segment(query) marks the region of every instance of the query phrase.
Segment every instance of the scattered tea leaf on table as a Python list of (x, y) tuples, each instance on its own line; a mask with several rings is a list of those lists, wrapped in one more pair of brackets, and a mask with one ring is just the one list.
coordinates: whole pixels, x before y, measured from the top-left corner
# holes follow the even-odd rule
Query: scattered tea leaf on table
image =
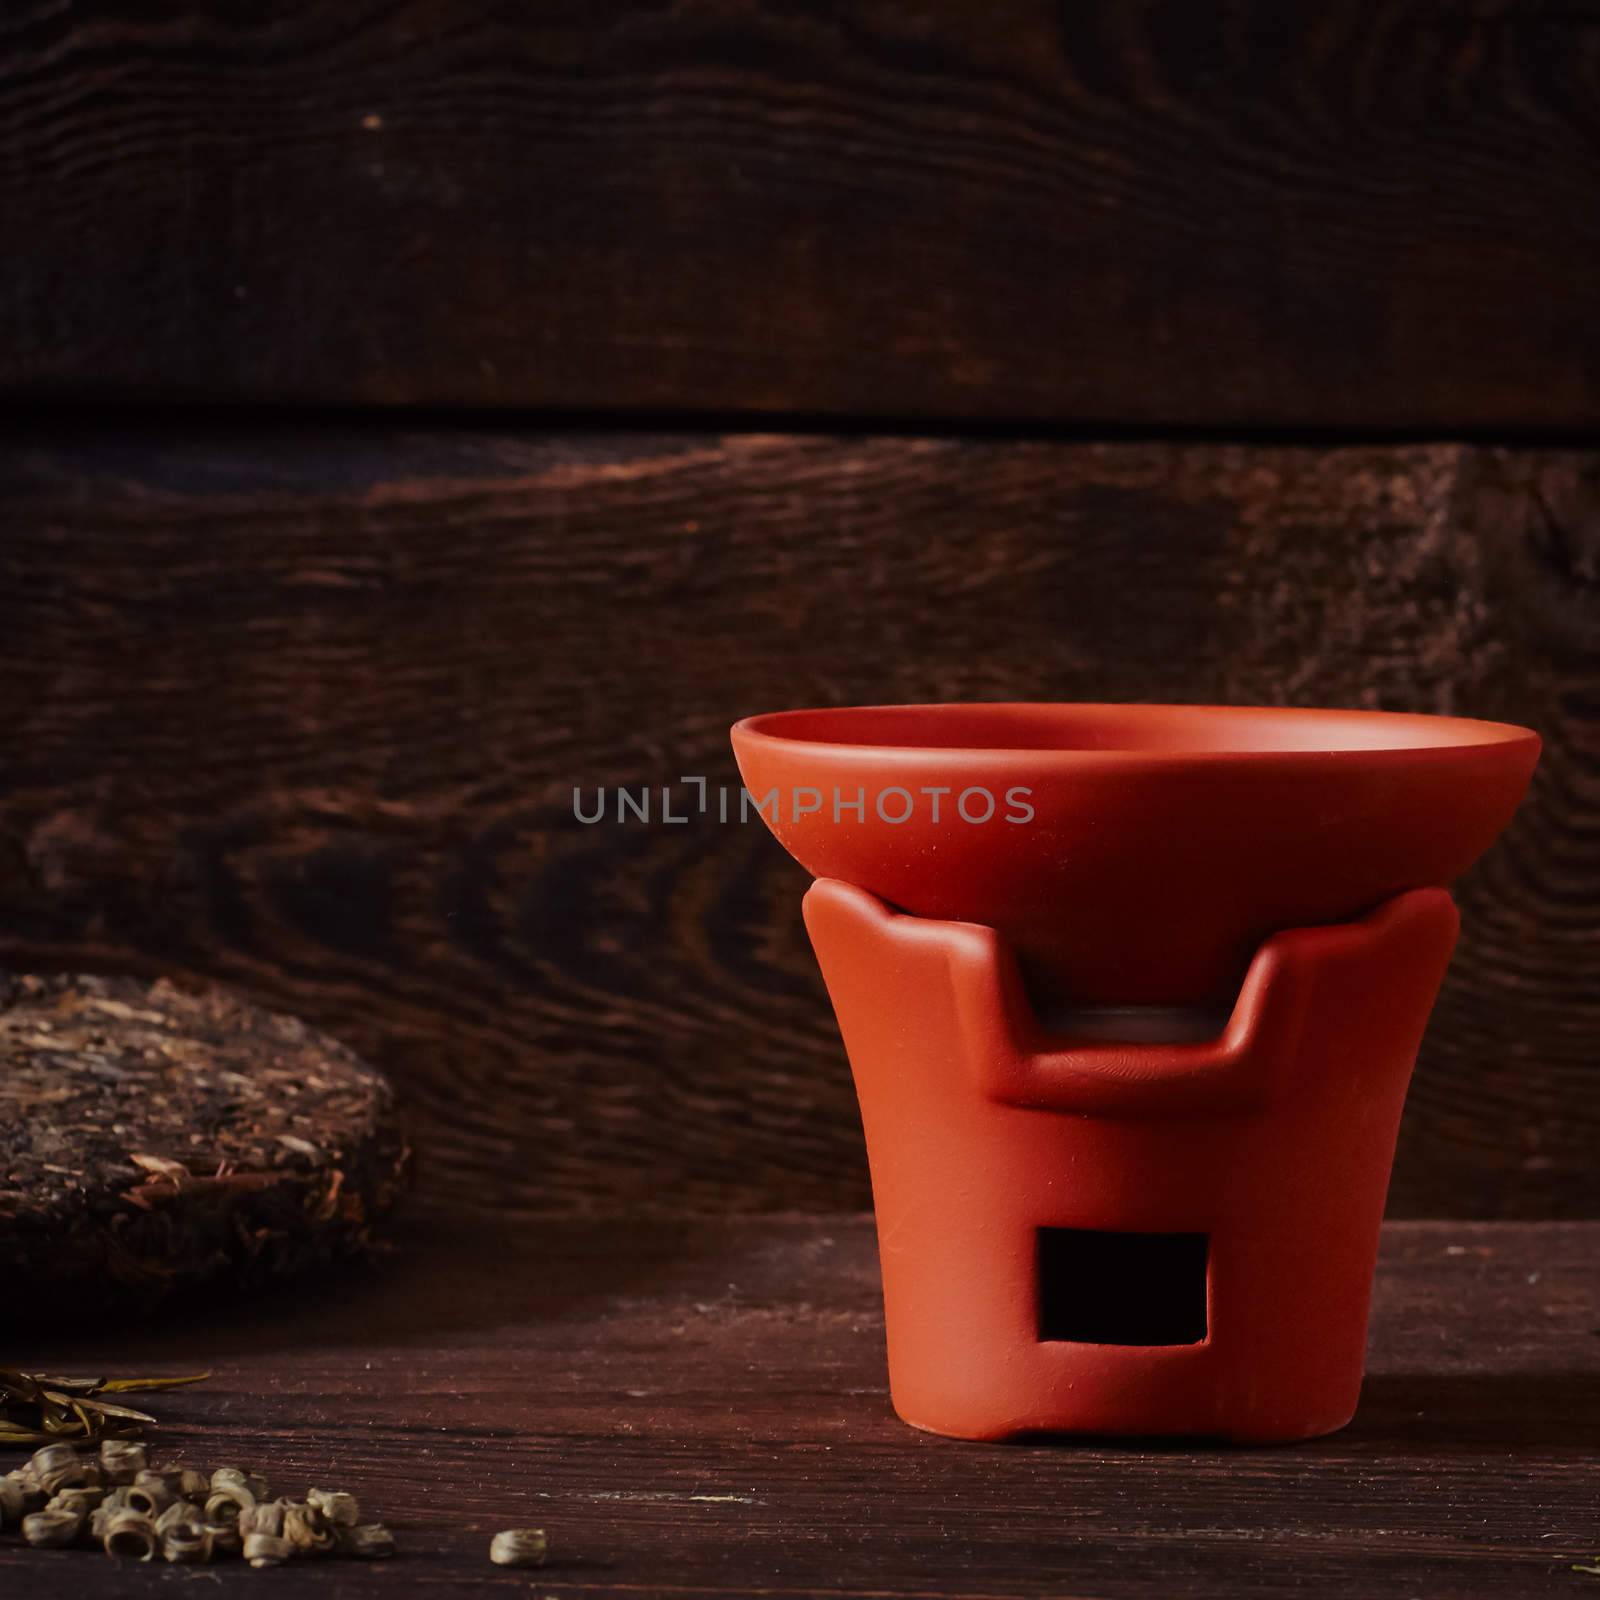
[(124, 1394), (172, 1388), (202, 1381), (210, 1372), (167, 1378), (75, 1378), (31, 1373), (0, 1367), (0, 1444), (39, 1444), (65, 1440), (92, 1441), (138, 1433), (158, 1420), (149, 1413), (96, 1397), (108, 1393)]

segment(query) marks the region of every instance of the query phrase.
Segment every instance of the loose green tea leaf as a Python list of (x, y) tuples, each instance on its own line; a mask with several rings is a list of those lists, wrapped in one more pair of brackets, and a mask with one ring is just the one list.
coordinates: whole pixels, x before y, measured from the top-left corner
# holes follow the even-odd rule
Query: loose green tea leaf
[(99, 1380), (94, 1393), (131, 1393), (169, 1389), (189, 1385), (203, 1381), (212, 1375), (210, 1371), (175, 1377)]
[(89, 1398), (70, 1397), (48, 1389), (43, 1392), (49, 1400), (67, 1407), (80, 1417), (86, 1419), (88, 1413), (92, 1412), (100, 1416), (113, 1417), (153, 1424), (157, 1420), (148, 1414), (128, 1407)]
[(38, 1430), (25, 1427), (6, 1421), (0, 1421), (0, 1444), (34, 1444), (51, 1442), (55, 1436)]
[(547, 1558), (548, 1546), (547, 1536), (543, 1529), (522, 1528), (504, 1530), (495, 1534), (489, 1547), (489, 1559), (493, 1564), (511, 1567), (532, 1567), (543, 1566)]
[[(343, 1491), (309, 1488), (304, 1499), (272, 1498), (265, 1479), (240, 1467), (219, 1467), (209, 1474), (183, 1464), (148, 1466), (143, 1444), (104, 1438), (97, 1452), (82, 1451), (76, 1442), (53, 1438), (16, 1469), (0, 1475), (0, 1529), (18, 1532), (25, 1544), (53, 1549), (98, 1542), (109, 1555), (124, 1560), (196, 1565), (242, 1557), (253, 1569), (336, 1555), (378, 1560), (395, 1554), (395, 1537), (380, 1523), (359, 1524), (356, 1498)], [(66, 1395), (76, 1407), (96, 1404), (86, 1395), (68, 1393), (75, 1380), (50, 1380), (52, 1387), (40, 1389), (35, 1376), (15, 1374), (13, 1387), (55, 1405)], [(527, 1530), (501, 1535), (496, 1544), (518, 1540), (516, 1564), (531, 1565), (535, 1549), (542, 1560), (544, 1533)], [(80, 1420), (93, 1426), (119, 1421), (86, 1411)]]
[(95, 1396), (167, 1389), (202, 1381), (210, 1372), (176, 1377), (123, 1378), (67, 1377), (24, 1372), (19, 1369), (0, 1368), (0, 1445), (46, 1443), (64, 1440), (95, 1441), (134, 1434), (157, 1421), (151, 1414)]

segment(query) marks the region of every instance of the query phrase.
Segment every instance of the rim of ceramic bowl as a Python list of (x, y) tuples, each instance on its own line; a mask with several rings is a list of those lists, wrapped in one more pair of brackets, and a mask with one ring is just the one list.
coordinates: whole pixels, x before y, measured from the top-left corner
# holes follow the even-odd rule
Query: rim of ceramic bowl
[[(1541, 745), (1536, 731), (1514, 724), (1462, 717), (1350, 708), (1154, 703), (1017, 701), (966, 701), (797, 708), (749, 716), (732, 725), (733, 738), (769, 741), (797, 752), (878, 752), (937, 757), (1017, 757), (1033, 762), (1111, 761), (1132, 764), (1148, 762), (1427, 759), (1459, 757), (1463, 752), (1520, 746), (1532, 753)], [(1255, 726), (1345, 728), (1344, 738), (1326, 742), (1242, 742), (1236, 746), (1176, 741), (1139, 743), (1113, 731), (1146, 721), (1151, 728), (1253, 721)], [(961, 726), (960, 736), (934, 742), (909, 736), (911, 729), (894, 729), (882, 737), (865, 732), (868, 724), (897, 718)], [(1043, 742), (1048, 723), (1057, 723), (1065, 736), (1075, 720), (1083, 732), (1096, 727), (1113, 734), (1106, 743)], [(1031, 721), (1041, 742), (974, 738), (973, 728), (991, 719), (999, 736)], [(1375, 736), (1372, 742), (1352, 742), (1356, 729)], [(851, 737), (852, 723), (861, 723), (863, 736)]]

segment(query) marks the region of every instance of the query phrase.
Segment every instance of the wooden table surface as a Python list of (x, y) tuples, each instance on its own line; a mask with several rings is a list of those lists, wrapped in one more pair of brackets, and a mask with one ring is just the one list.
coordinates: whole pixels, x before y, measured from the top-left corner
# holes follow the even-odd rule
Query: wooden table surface
[[(389, 1564), (309, 1563), (274, 1571), (118, 1567), (99, 1554), (0, 1547), (0, 1594), (47, 1600), (230, 1589), (342, 1597), (423, 1594), (950, 1597), (1337, 1594), (1384, 1596), (1600, 1595), (1600, 1579), (1571, 1570), (1600, 1547), (1600, 1224), (1401, 1223), (1388, 1228), (1375, 1303), (1370, 1374), (1359, 1415), (1343, 1434), (1294, 1448), (1253, 1449), (1093, 1441), (994, 1447), (941, 1440), (903, 1427), (887, 1406), (877, 1269), (870, 1220), (852, 1216), (608, 1224), (425, 1219), (400, 1229), (397, 1254), (375, 1269), (284, 1297), (127, 1333), (88, 1327), (12, 1357), (66, 1370), (216, 1370), (204, 1387), (154, 1397), (174, 1459), (260, 1467), (282, 1493), (316, 1484), (350, 1487), (397, 1531), (402, 1553)], [(507, 1572), (486, 1562), (490, 1534), (518, 1524), (547, 1527), (554, 1556), (541, 1574)]]

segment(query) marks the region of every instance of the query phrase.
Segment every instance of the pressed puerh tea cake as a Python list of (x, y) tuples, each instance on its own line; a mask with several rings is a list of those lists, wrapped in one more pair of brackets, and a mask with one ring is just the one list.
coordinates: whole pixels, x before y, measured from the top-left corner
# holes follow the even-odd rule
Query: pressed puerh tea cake
[(408, 1162), (388, 1083), (342, 1045), (290, 1017), (270, 1013), (219, 990), (105, 977), (0, 975), (0, 1269), (12, 1290), (7, 1304), (50, 1315), (111, 1301), (149, 1304), (176, 1289), (203, 1283), (249, 1283), (357, 1253), (369, 1245), (371, 1223), (393, 1202)]

